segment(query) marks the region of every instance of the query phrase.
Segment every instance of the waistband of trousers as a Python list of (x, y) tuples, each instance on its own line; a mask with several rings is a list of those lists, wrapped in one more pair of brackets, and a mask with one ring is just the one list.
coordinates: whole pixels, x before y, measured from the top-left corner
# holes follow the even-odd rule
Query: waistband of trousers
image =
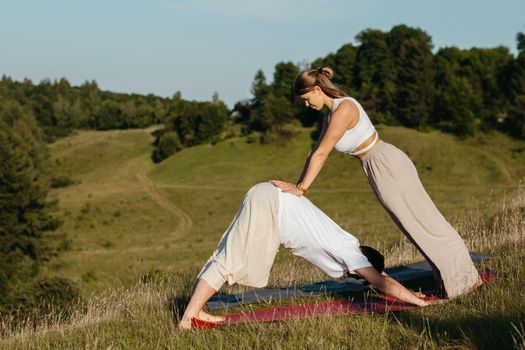
[(362, 158), (359, 158), (362, 163), (366, 162), (367, 161), (375, 155), (373, 154), (375, 154), (381, 150), (384, 145), (384, 140), (383, 142), (380, 138), (373, 147), (369, 150), (367, 152)]

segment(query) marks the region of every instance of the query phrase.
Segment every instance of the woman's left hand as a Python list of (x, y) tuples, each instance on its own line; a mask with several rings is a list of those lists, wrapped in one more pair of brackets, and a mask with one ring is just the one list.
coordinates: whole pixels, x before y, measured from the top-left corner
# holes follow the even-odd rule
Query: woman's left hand
[(303, 192), (297, 188), (298, 187), (294, 184), (285, 182), (277, 180), (270, 180), (271, 183), (275, 186), (279, 188), (284, 192), (290, 193), (295, 195), (298, 196), (302, 196)]

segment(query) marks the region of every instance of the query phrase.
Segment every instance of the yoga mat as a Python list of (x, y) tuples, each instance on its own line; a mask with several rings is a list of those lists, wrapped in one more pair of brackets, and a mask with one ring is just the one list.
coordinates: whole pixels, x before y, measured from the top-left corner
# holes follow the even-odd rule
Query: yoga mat
[[(212, 323), (194, 319), (192, 322), (192, 328), (203, 329), (214, 328), (222, 326), (246, 323), (254, 323), (280, 321), (294, 319), (300, 319), (323, 316), (355, 315), (377, 313), (391, 312), (419, 308), (417, 306), (403, 302), (395, 298), (387, 296), (377, 296), (361, 301), (356, 301), (348, 300), (286, 306), (280, 306), (225, 315), (225, 322), (217, 323)], [(495, 272), (490, 270), (486, 270), (479, 274), (485, 284), (495, 278)], [(436, 299), (434, 296), (427, 296), (425, 300)]]
[[(345, 293), (361, 293), (369, 289), (369, 285), (362, 280), (357, 280), (353, 278), (348, 278), (340, 280), (331, 280), (308, 285), (286, 288), (261, 288), (253, 289), (243, 293), (235, 294), (215, 294), (207, 303), (208, 309), (218, 309), (261, 302), (268, 302), (293, 297), (298, 297), (322, 295), (329, 295)], [(394, 267), (385, 269), (385, 272), (391, 277), (400, 282), (408, 282), (414, 280), (433, 276), (432, 270), (426, 259), (412, 264)], [(470, 252), (470, 256), (474, 263), (478, 263), (491, 257)]]

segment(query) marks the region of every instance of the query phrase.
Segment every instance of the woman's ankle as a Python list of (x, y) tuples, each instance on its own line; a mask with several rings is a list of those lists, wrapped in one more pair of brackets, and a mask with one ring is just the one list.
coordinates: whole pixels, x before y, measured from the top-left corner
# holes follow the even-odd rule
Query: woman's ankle
[(187, 318), (183, 317), (180, 321), (178, 325), (178, 328), (184, 330), (188, 330), (192, 328), (192, 318)]
[(191, 320), (194, 318), (198, 318), (200, 311), (196, 313), (189, 313), (185, 312), (180, 320), (180, 323), (187, 323), (191, 324)]

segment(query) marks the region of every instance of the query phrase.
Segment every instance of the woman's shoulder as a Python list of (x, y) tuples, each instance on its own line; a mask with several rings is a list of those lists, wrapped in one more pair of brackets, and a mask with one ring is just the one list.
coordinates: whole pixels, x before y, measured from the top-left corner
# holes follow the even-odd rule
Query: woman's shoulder
[(345, 96), (340, 98), (340, 103), (343, 102), (345, 102), (345, 104), (353, 104), (358, 105), (359, 103), (357, 99), (355, 97), (351, 96)]
[(334, 100), (334, 104), (332, 112), (333, 113), (337, 112), (338, 114), (343, 113), (352, 113), (359, 112), (357, 99), (356, 101), (355, 98), (349, 96), (346, 96), (335, 99)]

